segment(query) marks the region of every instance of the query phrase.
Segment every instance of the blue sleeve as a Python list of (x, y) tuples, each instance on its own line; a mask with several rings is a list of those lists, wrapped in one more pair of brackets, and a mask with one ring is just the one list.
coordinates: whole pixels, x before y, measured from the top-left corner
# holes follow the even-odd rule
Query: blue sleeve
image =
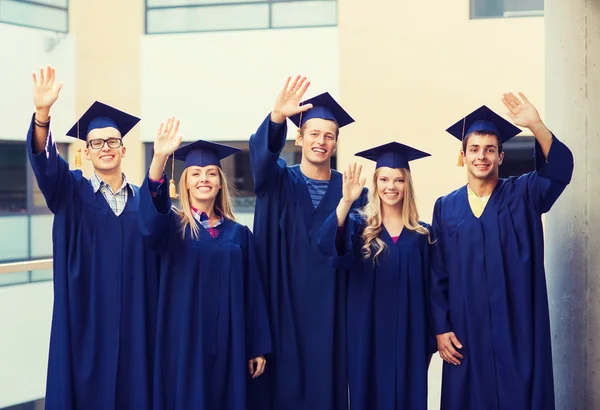
[(70, 170), (67, 162), (59, 154), (56, 143), (53, 138), (49, 127), (45, 150), (37, 154), (33, 152), (34, 117), (33, 116), (27, 136), (27, 147), (28, 157), (32, 167), (36, 180), (41, 191), (51, 212), (55, 214), (59, 212), (68, 202), (72, 200), (77, 180), (81, 180), (81, 177), (76, 178)]
[(343, 228), (338, 228), (336, 211), (334, 211), (326, 220), (319, 232), (317, 241), (320, 251), (325, 255), (331, 257), (331, 265), (338, 270), (348, 270), (356, 262), (357, 247), (362, 246), (362, 240), (360, 236), (363, 225), (363, 219), (358, 211), (351, 211), (345, 220)]
[(431, 246), (430, 285), (430, 302), (433, 331), (437, 335), (452, 331), (449, 316), (449, 301), (448, 296), (449, 280), (449, 276), (446, 268), (444, 252), (443, 234), (441, 222), (441, 199), (437, 199), (434, 209), (432, 228), (432, 237), (434, 242)]
[(537, 212), (541, 214), (548, 212), (570, 182), (573, 173), (574, 165), (574, 161), (572, 153), (569, 148), (553, 135), (552, 145), (548, 154), (548, 159), (544, 157), (541, 148), (537, 142), (535, 149), (536, 170), (517, 178), (515, 184), (516, 191), (525, 196)]
[(285, 170), (285, 162), (279, 158), (280, 155), (286, 143), (287, 127), (286, 123), (278, 124), (272, 122), (269, 115), (259, 127), (256, 133), (251, 136), (249, 143), (250, 158), (251, 170), (254, 181), (254, 189), (257, 196), (261, 197), (267, 194), (270, 187), (275, 185)]
[[(169, 196), (168, 188), (165, 183), (158, 183), (149, 179), (147, 174), (143, 184), (140, 188), (140, 201), (139, 224), (140, 233), (147, 245), (152, 249), (157, 252), (163, 249), (171, 231), (174, 227), (173, 218), (173, 212), (171, 209), (171, 200)], [(163, 181), (166, 181), (166, 175), (163, 175)]]
[(244, 235), (245, 277), (245, 306), (244, 306), (246, 326), (246, 352), (248, 360), (273, 352), (272, 342), (264, 289), (262, 283), (254, 247), (254, 238), (246, 226)]

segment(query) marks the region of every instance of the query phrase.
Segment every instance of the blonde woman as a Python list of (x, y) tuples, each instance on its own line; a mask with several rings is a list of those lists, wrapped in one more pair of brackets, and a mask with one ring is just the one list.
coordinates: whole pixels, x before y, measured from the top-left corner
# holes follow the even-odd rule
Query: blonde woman
[(363, 211), (349, 211), (350, 205), (360, 196), (366, 181), (360, 178), (361, 167), (353, 163), (343, 175), (343, 196), (336, 210), (325, 223), (319, 234), (319, 243), (323, 253), (332, 255), (332, 263), (338, 269), (348, 269), (348, 369), (351, 409), (356, 410), (415, 410), (427, 408), (427, 380), (428, 360), (435, 351), (435, 339), (430, 331), (428, 308), (429, 227), (418, 219), (410, 170), (409, 161), (430, 155), (399, 143), (393, 142), (356, 154), (377, 162), (368, 204)]
[[(263, 291), (255, 259), (252, 235), (247, 227), (235, 222), (227, 180), (221, 168), (220, 160), (239, 151), (235, 148), (199, 140), (178, 149), (182, 138), (176, 135), (180, 122), (172, 118), (161, 126), (154, 144), (154, 155), (148, 175), (140, 191), (140, 228), (145, 241), (160, 254), (161, 261), (154, 382), (154, 410), (211, 410), (216, 409), (233, 410), (246, 409), (248, 373), (254, 378), (260, 376), (264, 370), (266, 362), (264, 355), (271, 352), (271, 340)], [(181, 210), (172, 208), (164, 170), (167, 159), (173, 152), (175, 159), (185, 161), (185, 168), (180, 180)]]

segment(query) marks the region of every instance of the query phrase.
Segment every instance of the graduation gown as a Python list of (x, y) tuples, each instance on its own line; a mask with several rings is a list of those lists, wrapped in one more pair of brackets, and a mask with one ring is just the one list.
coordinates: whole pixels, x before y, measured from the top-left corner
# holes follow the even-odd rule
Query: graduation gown
[(350, 409), (355, 410), (427, 410), (427, 385), (428, 357), (436, 351), (435, 337), (431, 331), (429, 309), (429, 250), (428, 237), (405, 228), (395, 244), (384, 227), (379, 238), (387, 245), (387, 249), (379, 256), (377, 264), (373, 264), (373, 258), (364, 259), (361, 252), (364, 242), (361, 236), (365, 226), (364, 217), (354, 210), (347, 217), (336, 247), (337, 225), (337, 216), (334, 210), (319, 233), (319, 244), (323, 253), (330, 255), (333, 266), (341, 270), (349, 270), (347, 303), (348, 315), (347, 326)]
[[(265, 288), (273, 334), (275, 357), (267, 368), (264, 380), (258, 380), (261, 389), (253, 408), (257, 410), (281, 409), (292, 410), (332, 410), (347, 409), (346, 346), (346, 276), (330, 266), (328, 258), (318, 250), (317, 235), (325, 220), (337, 206), (342, 196), (342, 175), (333, 169), (327, 190), (319, 206), (315, 209), (299, 166), (288, 166), (279, 156), (285, 144), (286, 126), (281, 126), (278, 135), (269, 135), (269, 117), (267, 117), (249, 141), (251, 166), (257, 196), (254, 221), (255, 240)], [(355, 206), (365, 202), (366, 198), (364, 194)]]
[(48, 135), (46, 149), (37, 155), (33, 153), (32, 142), (34, 125), (32, 121), (27, 137), (28, 156), (41, 191), (50, 210), (54, 215), (52, 239), (53, 243), (53, 258), (54, 300), (48, 366), (45, 408), (49, 410), (94, 410), (151, 409), (151, 376), (158, 291), (158, 262), (155, 254), (144, 246), (138, 229), (139, 189), (135, 187), (129, 191), (126, 206), (120, 216), (116, 216), (99, 190), (95, 193), (89, 180), (83, 177), (80, 170), (70, 171), (68, 163), (61, 158), (51, 134)]
[(550, 328), (544, 262), (544, 247), (541, 215), (549, 210), (570, 181), (573, 169), (573, 158), (569, 149), (554, 137), (546, 163), (540, 148), (536, 147), (536, 170), (522, 176), (499, 180), (480, 218), (474, 217), (468, 202), (467, 186), (463, 187), (437, 200), (434, 210), (433, 227), (437, 241), (433, 246), (431, 295), (433, 322), (436, 335), (453, 331), (464, 347), (460, 350), (464, 357), (459, 367), (444, 362), (442, 384), (442, 409), (447, 410), (541, 410), (554, 410), (554, 394)]
[(160, 184), (156, 197), (152, 199), (147, 177), (141, 188), (140, 228), (145, 241), (160, 254), (160, 282), (154, 379), (154, 410), (242, 410), (246, 408), (246, 385), (249, 379), (248, 360), (271, 352), (271, 338), (262, 286), (257, 267), (251, 232), (247, 227), (225, 218), (219, 228), (221, 233), (215, 238), (198, 223), (200, 239), (192, 239), (189, 226), (182, 238), (180, 218), (172, 208), (167, 184)]

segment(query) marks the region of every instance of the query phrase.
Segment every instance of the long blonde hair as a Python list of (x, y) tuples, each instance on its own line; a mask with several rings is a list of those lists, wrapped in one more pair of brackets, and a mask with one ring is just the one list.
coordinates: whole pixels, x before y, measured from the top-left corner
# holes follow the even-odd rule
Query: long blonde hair
[[(383, 219), (381, 203), (377, 188), (377, 182), (380, 170), (378, 169), (374, 172), (373, 183), (373, 188), (369, 193), (369, 200), (362, 212), (366, 222), (366, 226), (363, 231), (362, 236), (364, 244), (361, 250), (365, 260), (373, 256), (373, 262), (376, 263), (380, 254), (387, 248), (386, 244), (379, 238), (383, 228)], [(418, 223), (419, 217), (415, 199), (414, 189), (411, 174), (408, 169), (402, 168), (400, 170), (404, 179), (404, 196), (402, 202), (402, 216), (404, 228), (418, 232), (420, 234), (426, 235), (430, 238), (430, 233), (428, 229)]]
[[(192, 238), (199, 239), (199, 228), (194, 217), (191, 207), (189, 190), (187, 188), (187, 176), (190, 168), (186, 168), (183, 172), (179, 181), (180, 203), (181, 209), (175, 209), (181, 220), (181, 227), (182, 237), (185, 238), (185, 231), (189, 225)], [(221, 188), (215, 200), (214, 209), (218, 212), (225, 218), (235, 221), (236, 220), (233, 208), (230, 189), (230, 185), (225, 174), (220, 167), (217, 167), (219, 173)]]

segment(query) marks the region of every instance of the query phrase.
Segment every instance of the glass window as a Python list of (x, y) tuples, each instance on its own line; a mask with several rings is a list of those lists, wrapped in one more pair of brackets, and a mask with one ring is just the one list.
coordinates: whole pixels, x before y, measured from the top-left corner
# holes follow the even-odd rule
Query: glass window
[(544, 0), (471, 0), (471, 18), (502, 17), (514, 17), (537, 16), (543, 15), (544, 5)]
[(37, 0), (34, 2), (30, 0), (0, 0), (0, 21), (6, 23), (60, 32), (68, 33), (68, 13), (67, 0)]
[(295, 27), (312, 27), (335, 26), (337, 22), (337, 0), (147, 0), (146, 7), (146, 33), (166, 33), (239, 30)]

